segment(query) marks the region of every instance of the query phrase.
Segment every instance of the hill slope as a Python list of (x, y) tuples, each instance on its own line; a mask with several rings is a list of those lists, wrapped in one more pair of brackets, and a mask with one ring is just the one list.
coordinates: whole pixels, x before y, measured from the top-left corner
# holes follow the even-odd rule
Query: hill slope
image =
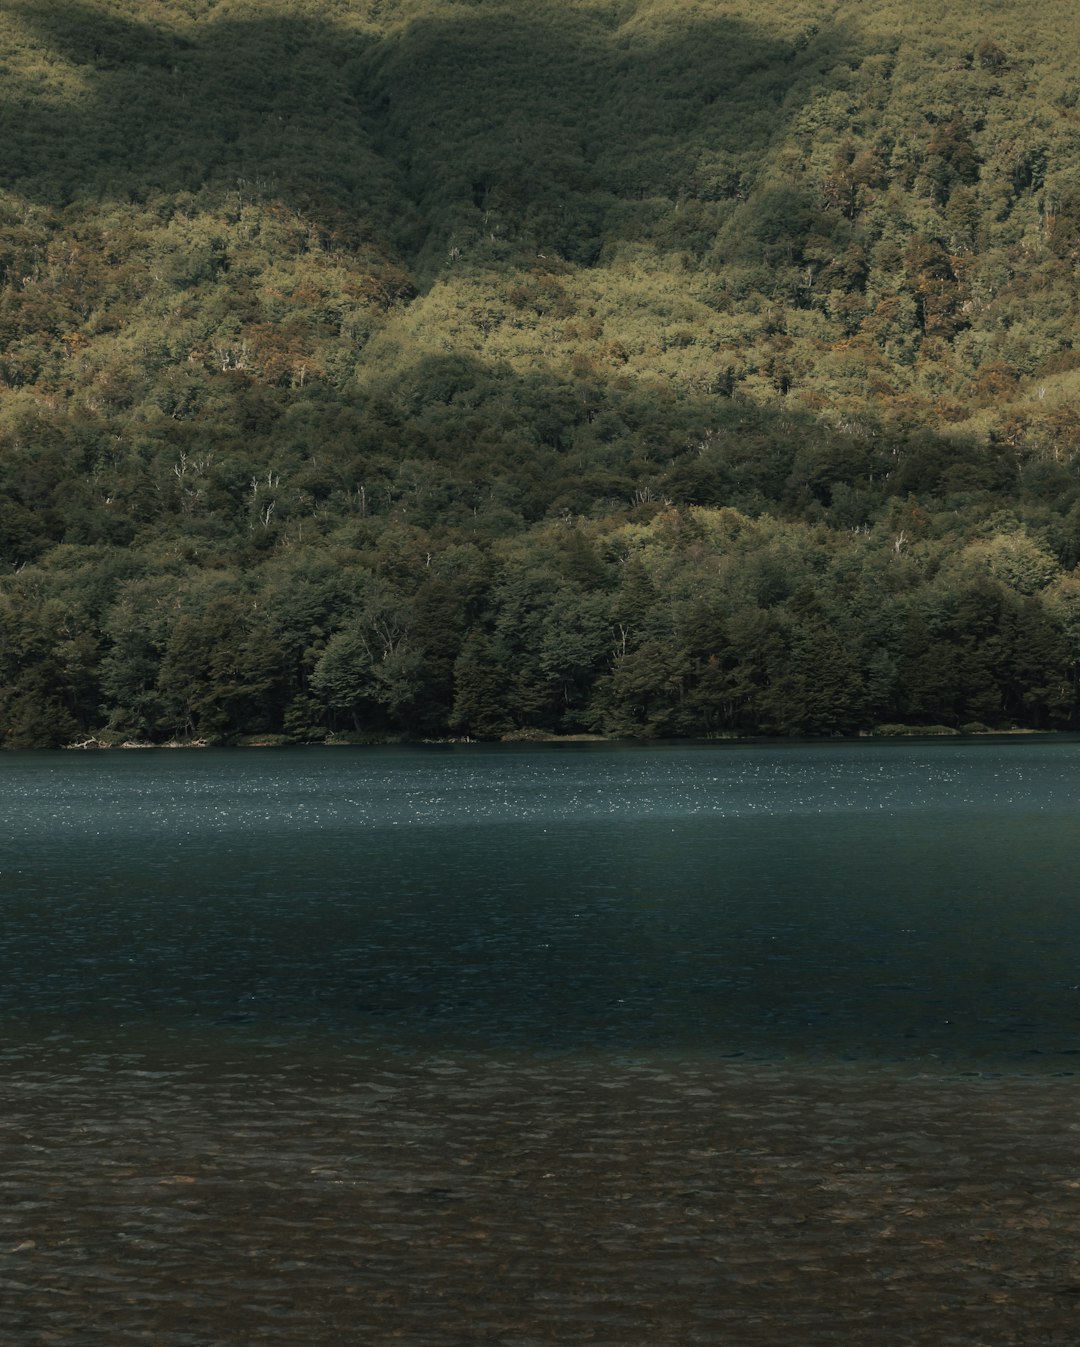
[(84, 735), (124, 738), (602, 730), (613, 733), (847, 732), (882, 721), (1075, 726), (1080, 648), (1080, 372), (1075, 340), (1080, 245), (1079, 22), (1071, 5), (954, 6), (945, 21), (930, 4), (705, 5), (685, 0), (540, 0), (529, 7), (492, 0), (160, 0), (14, 0), (0, 22), (0, 551), (0, 717), (9, 745), (56, 744)]

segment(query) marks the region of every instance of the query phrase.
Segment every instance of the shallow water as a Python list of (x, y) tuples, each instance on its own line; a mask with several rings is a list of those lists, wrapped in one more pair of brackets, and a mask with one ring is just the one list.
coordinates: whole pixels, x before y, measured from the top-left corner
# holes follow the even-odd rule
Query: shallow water
[(414, 749), (0, 757), (0, 979), (3, 1167), (0, 1171), (0, 1343), (609, 1343), (1073, 1343), (1080, 1290), (1077, 1113), (1080, 744), (1045, 740), (1016, 743)]

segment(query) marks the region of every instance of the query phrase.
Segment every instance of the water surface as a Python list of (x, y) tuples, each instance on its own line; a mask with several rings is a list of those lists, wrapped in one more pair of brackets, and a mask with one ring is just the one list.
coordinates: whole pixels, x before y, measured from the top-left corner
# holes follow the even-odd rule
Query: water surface
[(1076, 1070), (1080, 1019), (1080, 743), (1042, 739), (923, 744), (488, 747), (8, 756), (0, 758), (0, 1083), (7, 1162), (0, 1178), (0, 1298), (15, 1307), (0, 1342), (207, 1342), (636, 1343), (1069, 1342), (1078, 1291)]
[(0, 764), (7, 833), (0, 850), (3, 890), (0, 1008), (12, 1033), (230, 1038), (242, 1047), (313, 1037), (331, 1054), (349, 1045), (631, 1053), (650, 1047), (709, 1054), (944, 1061), (988, 1070), (1021, 1066), (1072, 1070), (1080, 1018), (1080, 917), (1075, 877), (1080, 871), (1080, 744), (1010, 744), (538, 749), (450, 748), (18, 756)]

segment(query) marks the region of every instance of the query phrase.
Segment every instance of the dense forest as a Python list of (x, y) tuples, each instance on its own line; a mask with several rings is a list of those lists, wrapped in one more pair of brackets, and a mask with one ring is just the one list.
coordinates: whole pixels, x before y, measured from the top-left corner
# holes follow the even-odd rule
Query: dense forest
[(1072, 3), (757, 0), (9, 0), (0, 19), (0, 733), (9, 748), (134, 741), (294, 742), (459, 736), (845, 734), (877, 728), (1080, 728), (1080, 695), (1080, 20)]

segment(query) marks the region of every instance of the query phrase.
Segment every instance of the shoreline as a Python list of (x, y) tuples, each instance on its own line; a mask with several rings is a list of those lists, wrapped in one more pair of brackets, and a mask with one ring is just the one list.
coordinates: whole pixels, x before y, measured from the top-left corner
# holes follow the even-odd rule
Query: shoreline
[(1069, 737), (1078, 732), (1069, 730), (1044, 730), (1025, 727), (962, 729), (940, 726), (900, 726), (888, 725), (847, 735), (814, 736), (746, 735), (722, 735), (681, 739), (619, 736), (585, 733), (563, 735), (545, 732), (513, 732), (496, 739), (457, 737), (411, 739), (395, 737), (361, 739), (331, 737), (323, 740), (294, 740), (277, 734), (264, 737), (245, 736), (242, 741), (217, 740), (201, 737), (185, 740), (174, 739), (159, 743), (135, 740), (113, 741), (93, 736), (52, 749), (29, 749), (20, 751), (91, 752), (162, 750), (305, 748), (365, 748), (395, 746), (463, 746), (487, 744), (522, 745), (591, 743), (600, 744), (787, 744), (798, 743), (829, 744), (920, 739), (964, 739), (1026, 737)]

